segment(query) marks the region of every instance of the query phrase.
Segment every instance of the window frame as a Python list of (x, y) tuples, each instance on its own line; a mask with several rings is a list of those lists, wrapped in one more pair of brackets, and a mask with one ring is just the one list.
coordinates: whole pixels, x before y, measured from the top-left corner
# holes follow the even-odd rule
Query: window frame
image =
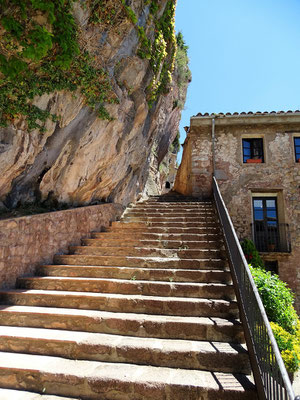
[[(300, 161), (297, 160), (300, 160), (300, 136), (294, 136), (293, 140), (294, 144), (294, 149), (295, 161), (296, 163), (300, 163)], [(299, 140), (299, 145), (297, 144), (296, 146), (296, 140)], [(299, 151), (296, 150), (297, 146), (299, 149)], [(297, 155), (298, 153), (298, 157)]]
[[(252, 197), (253, 226), (254, 241), (257, 247), (259, 252), (268, 252), (279, 251), (274, 249), (280, 248), (281, 239), (280, 236), (280, 222), (278, 208), (278, 200), (277, 196), (256, 196), (258, 195)], [(255, 201), (257, 200), (262, 201), (262, 219), (256, 219), (255, 212)], [(268, 217), (268, 208), (267, 201), (271, 200), (275, 202), (275, 218)], [(269, 223), (274, 219), (274, 225)]]
[[(261, 162), (256, 162), (259, 163), (265, 163), (264, 148), (264, 139), (261, 137), (257, 137), (253, 138), (243, 137), (242, 140), (242, 156), (243, 164), (253, 164), (246, 161), (249, 159), (253, 160), (261, 160)], [(254, 153), (255, 148), (254, 143), (259, 141), (260, 145), (261, 154), (257, 156)], [(247, 141), (250, 145), (250, 156), (246, 155), (244, 150), (248, 148), (244, 147)], [(245, 157), (249, 157), (247, 158), (245, 160)], [(256, 157), (261, 157), (259, 158), (254, 158)]]
[[(253, 222), (258, 221), (263, 221), (263, 224), (267, 226), (268, 221), (267, 210), (267, 201), (270, 200), (275, 201), (275, 209), (276, 215), (275, 222), (276, 220), (276, 225), (277, 227), (279, 223), (278, 210), (278, 203), (277, 196), (254, 196), (252, 197), (253, 217)], [(254, 201), (257, 200), (262, 201), (263, 205), (263, 219), (261, 220), (255, 219), (255, 210)]]

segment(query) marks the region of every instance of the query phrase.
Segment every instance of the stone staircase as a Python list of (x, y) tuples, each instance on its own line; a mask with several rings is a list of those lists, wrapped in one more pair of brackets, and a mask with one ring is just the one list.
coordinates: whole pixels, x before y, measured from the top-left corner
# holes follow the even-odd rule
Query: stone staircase
[(107, 232), (92, 233), (92, 239), (83, 239), (82, 246), (70, 247), (70, 255), (57, 255), (54, 259), (55, 265), (44, 265), (39, 268), (35, 277), (18, 279), (18, 289), (0, 292), (1, 305), (0, 310), (0, 400), (88, 399), (111, 400), (204, 400), (212, 399), (249, 400), (258, 398), (250, 376), (251, 372), (242, 327), (238, 319), (239, 314), (218, 222), (212, 204), (169, 196), (161, 198), (154, 198), (127, 209), (122, 221), (113, 223)]

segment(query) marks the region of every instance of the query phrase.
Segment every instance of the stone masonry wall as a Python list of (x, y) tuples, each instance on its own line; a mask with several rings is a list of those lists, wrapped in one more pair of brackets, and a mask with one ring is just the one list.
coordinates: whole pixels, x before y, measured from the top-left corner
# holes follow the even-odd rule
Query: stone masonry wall
[[(295, 163), (293, 136), (300, 136), (300, 124), (264, 124), (259, 123), (251, 125), (217, 124), (215, 133), (216, 175), (224, 201), (228, 209), (239, 238), (252, 238), (250, 225), (253, 221), (252, 200), (253, 195), (269, 194), (277, 197), (279, 223), (284, 223), (289, 225), (290, 236), (292, 249), (292, 253), (262, 253), (265, 260), (278, 261), (279, 276), (292, 288), (296, 295), (296, 308), (300, 313), (300, 270), (299, 265), (300, 251), (300, 163)], [(189, 178), (182, 167), (175, 182), (181, 182), (174, 188), (181, 193), (183, 187), (189, 189), (183, 193), (204, 198), (212, 195), (212, 176), (213, 172), (212, 153), (211, 124), (202, 124), (192, 119), (188, 138), (189, 150), (182, 162), (185, 166), (185, 170), (190, 169)], [(242, 144), (242, 138), (252, 138), (263, 138), (264, 148), (264, 163), (258, 164), (243, 163)]]
[(191, 195), (203, 199), (210, 198), (212, 194), (211, 192), (212, 178), (211, 146), (210, 134), (206, 129), (195, 128), (190, 132), (185, 141), (184, 146), (182, 161), (177, 173), (174, 188), (175, 191), (185, 195)]
[[(216, 169), (225, 172), (224, 179), (219, 180), (220, 189), (240, 239), (252, 237), (250, 224), (253, 220), (252, 203), (252, 194), (269, 193), (277, 196), (279, 223), (287, 223), (289, 227), (292, 249), (291, 254), (265, 254), (264, 259), (269, 260), (277, 260), (279, 276), (292, 288), (296, 295), (296, 306), (299, 313), (300, 309), (300, 270), (299, 266), (300, 254), (300, 197), (299, 193), (300, 181), (300, 164), (295, 162), (294, 154), (293, 133), (297, 128), (292, 126), (263, 126), (255, 127), (251, 126), (218, 128), (216, 139)], [(242, 160), (242, 138), (250, 134), (254, 137), (263, 137), (264, 143), (264, 154), (265, 162), (260, 164), (244, 164)]]
[(123, 207), (117, 204), (104, 204), (61, 211), (4, 220), (0, 220), (0, 287), (14, 287), (16, 280), (19, 276), (33, 275), (37, 266), (43, 263), (52, 263), (53, 255), (58, 253), (62, 254), (68, 252), (68, 245), (79, 245), (82, 237), (89, 237), (91, 231), (99, 231), (109, 225), (110, 221), (114, 221), (123, 212)]

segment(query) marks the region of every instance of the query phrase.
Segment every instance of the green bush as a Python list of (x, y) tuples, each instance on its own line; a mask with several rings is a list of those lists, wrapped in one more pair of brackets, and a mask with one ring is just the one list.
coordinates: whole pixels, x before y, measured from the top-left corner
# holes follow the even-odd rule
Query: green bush
[(278, 276), (259, 268), (250, 267), (252, 275), (259, 292), (269, 320), (275, 322), (288, 332), (292, 334), (296, 333), (298, 318), (297, 314), (293, 306), (294, 296), (291, 290), (287, 286), (287, 284), (280, 280)]
[(174, 140), (173, 141), (170, 146), (170, 150), (173, 154), (177, 154), (179, 152), (180, 148), (180, 135), (179, 131), (178, 131), (176, 136)]
[(241, 244), (243, 251), (248, 262), (254, 281), (256, 285), (267, 315), (270, 321), (271, 327), (283, 360), (286, 367), (289, 372), (296, 372), (300, 367), (300, 322), (296, 312), (293, 306), (294, 296), (292, 292), (282, 280), (276, 275), (263, 269), (264, 264), (253, 242), (246, 238)]
[(256, 247), (252, 241), (248, 239), (244, 239), (241, 245), (242, 248), (247, 261), (251, 265), (256, 268), (265, 266), (264, 265), (264, 263), (259, 254), (256, 248)]
[(176, 60), (176, 64), (178, 75), (177, 81), (180, 88), (183, 86), (186, 86), (188, 82), (190, 82), (192, 77), (191, 72), (189, 68), (188, 47), (185, 43), (183, 36), (181, 32), (177, 32), (179, 33), (176, 35), (177, 47)]
[(273, 333), (278, 345), (281, 355), (286, 367), (289, 372), (296, 372), (300, 367), (300, 325), (298, 324), (297, 330), (297, 334), (293, 335), (285, 330), (277, 324), (273, 322), (270, 322)]

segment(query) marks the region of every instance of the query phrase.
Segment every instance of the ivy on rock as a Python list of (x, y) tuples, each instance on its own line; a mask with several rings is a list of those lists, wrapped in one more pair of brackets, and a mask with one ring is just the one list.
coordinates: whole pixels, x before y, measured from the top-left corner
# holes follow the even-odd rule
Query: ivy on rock
[[(29, 130), (38, 129), (43, 132), (48, 118), (55, 120), (59, 117), (34, 105), (33, 101), (36, 97), (62, 90), (74, 91), (79, 89), (84, 96), (86, 104), (97, 111), (99, 117), (103, 119), (111, 119), (105, 107), (105, 103), (113, 103), (118, 101), (112, 89), (109, 77), (105, 70), (96, 66), (92, 55), (80, 49), (78, 27), (72, 14), (72, 6), (77, 0), (0, 0), (0, 126), (6, 126), (16, 119), (25, 116)], [(90, 8), (90, 23), (99, 25), (102, 29), (107, 30), (117, 25), (126, 18), (135, 26), (139, 39), (138, 56), (148, 59), (153, 73), (153, 78), (147, 89), (147, 100), (151, 107), (161, 94), (169, 93), (176, 52), (176, 40), (174, 27), (176, 0), (167, 0), (162, 16), (158, 17), (161, 8), (159, 0), (145, 0), (144, 5), (149, 7), (149, 14), (144, 28), (135, 13), (125, 0), (89, 0), (82, 6)]]
[(138, 19), (133, 10), (126, 4), (126, 0), (120, 0), (126, 10), (128, 17), (135, 26), (138, 32), (140, 44), (138, 55), (142, 58), (149, 59), (153, 74), (153, 78), (148, 88), (148, 101), (150, 108), (158, 98), (160, 94), (165, 94), (169, 92), (172, 81), (172, 73), (174, 68), (177, 44), (175, 34), (175, 20), (176, 0), (168, 0), (162, 16), (158, 19), (159, 5), (159, 0), (145, 1), (149, 6), (149, 19), (154, 21), (155, 30), (153, 44), (147, 35), (145, 28), (138, 23)]
[(21, 116), (26, 116), (29, 130), (35, 129), (44, 130), (45, 121), (50, 117), (54, 120), (58, 118), (47, 110), (43, 110), (32, 104), (33, 99), (46, 93), (52, 93), (59, 90), (65, 90), (74, 91), (79, 88), (85, 98), (86, 104), (97, 110), (99, 118), (111, 119), (103, 104), (118, 101), (112, 91), (110, 82), (105, 71), (95, 66), (92, 57), (86, 52), (80, 52), (78, 40), (78, 29), (71, 11), (74, 0), (0, 0), (0, 126), (7, 126), (8, 123)]

